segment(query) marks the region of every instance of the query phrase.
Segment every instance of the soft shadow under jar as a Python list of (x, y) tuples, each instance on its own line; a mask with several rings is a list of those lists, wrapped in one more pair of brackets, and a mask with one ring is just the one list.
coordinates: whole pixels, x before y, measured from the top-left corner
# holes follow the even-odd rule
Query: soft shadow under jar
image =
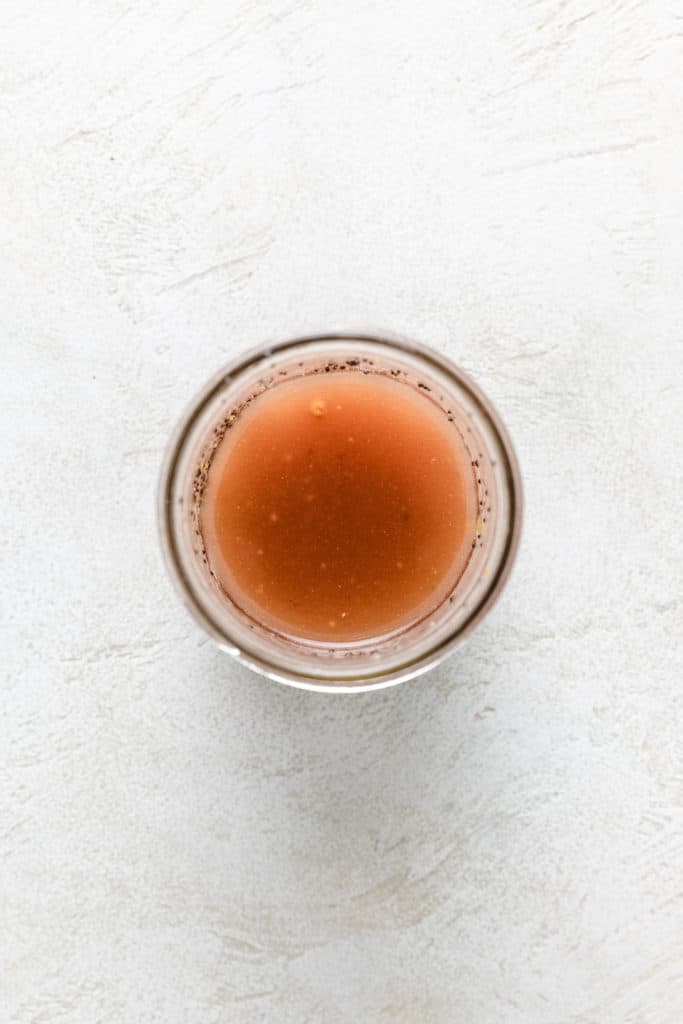
[(390, 685), (419, 674), (442, 660), (480, 620), (496, 598), (510, 570), (518, 542), (521, 520), (521, 484), (515, 456), (504, 428), (488, 400), (460, 370), (437, 353), (409, 341), (392, 337), (333, 334), (292, 340), (248, 353), (224, 369), (196, 399), (170, 445), (161, 480), (158, 509), (162, 541), (171, 573), (192, 613), (221, 647), (267, 677), (310, 689), (359, 691)]

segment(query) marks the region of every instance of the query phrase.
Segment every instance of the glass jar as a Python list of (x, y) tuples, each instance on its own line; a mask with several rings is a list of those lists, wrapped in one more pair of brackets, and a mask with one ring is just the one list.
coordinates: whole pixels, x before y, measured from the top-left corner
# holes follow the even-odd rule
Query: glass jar
[[(208, 383), (192, 403), (171, 440), (162, 469), (158, 499), (158, 518), (163, 550), (171, 576), (191, 614), (222, 650), (270, 679), (311, 690), (357, 692), (389, 686), (417, 676), (443, 660), (478, 625), (498, 597), (510, 573), (519, 542), (522, 513), (521, 475), (510, 439), (491, 402), (461, 370), (442, 355), (422, 345), (399, 337), (344, 332), (298, 338), (255, 349), (235, 359)], [(397, 376), (439, 405), (463, 438), (471, 458), (479, 512), (468, 565), (453, 590), (426, 618), (388, 636), (334, 644), (296, 639), (274, 632), (240, 610), (219, 586), (209, 564), (198, 523), (204, 487), (213, 456), (224, 434), (248, 402), (258, 400), (259, 394), (290, 379), (344, 366), (346, 370)]]

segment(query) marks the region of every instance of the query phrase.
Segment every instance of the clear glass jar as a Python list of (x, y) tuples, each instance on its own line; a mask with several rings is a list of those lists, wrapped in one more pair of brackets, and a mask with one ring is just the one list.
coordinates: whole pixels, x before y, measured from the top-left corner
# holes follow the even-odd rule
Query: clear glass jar
[[(492, 404), (458, 367), (432, 349), (396, 336), (334, 333), (295, 339), (253, 350), (232, 361), (197, 395), (171, 440), (162, 469), (158, 500), (158, 516), (162, 545), (169, 571), (189, 611), (219, 647), (249, 667), (274, 680), (311, 690), (357, 692), (381, 688), (413, 678), (442, 661), (477, 625), (493, 605), (509, 575), (518, 546), (522, 515), (521, 475), (509, 437)], [(204, 484), (214, 453), (226, 429), (249, 400), (257, 400), (260, 393), (294, 377), (342, 365), (352, 370), (401, 376), (404, 382), (427, 393), (459, 430), (470, 453), (478, 493), (479, 513), (469, 564), (451, 594), (424, 619), (390, 636), (336, 644), (297, 640), (276, 633), (246, 615), (230, 601), (211, 573), (199, 528), (199, 516)]]

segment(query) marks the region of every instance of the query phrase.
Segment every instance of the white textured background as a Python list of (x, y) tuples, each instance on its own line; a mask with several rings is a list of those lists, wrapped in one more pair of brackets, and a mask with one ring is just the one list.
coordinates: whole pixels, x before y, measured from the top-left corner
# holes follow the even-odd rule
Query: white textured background
[[(580, 0), (407, 2), (4, 0), (0, 9), (0, 280), (2, 479), (2, 667), (0, 755), (0, 1020), (20, 1024), (678, 1024), (683, 1018), (683, 736), (681, 644), (682, 244), (683, 8), (674, 3)], [(222, 362), (247, 345), (316, 327), (373, 325), (409, 333), (457, 358), (493, 396), (509, 424), (524, 470), (528, 511), (519, 565), (502, 602), (469, 645), (433, 675), (377, 695), (335, 698), (286, 690), (251, 676), (210, 647), (179, 606), (164, 575), (155, 535), (154, 492), (163, 444), (189, 397)]]

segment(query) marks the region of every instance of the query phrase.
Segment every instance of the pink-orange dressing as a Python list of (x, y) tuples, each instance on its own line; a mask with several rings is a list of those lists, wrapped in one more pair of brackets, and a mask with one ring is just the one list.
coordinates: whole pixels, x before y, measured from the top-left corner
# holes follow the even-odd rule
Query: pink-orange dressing
[(308, 376), (279, 383), (251, 402), (224, 436), (212, 461), (201, 509), (201, 527), (210, 566), (230, 598), (258, 622), (289, 635), (327, 642), (345, 642), (381, 635), (408, 626), (433, 610), (452, 590), (467, 564), (475, 534), (477, 496), (470, 458), (457, 427), (428, 396), (391, 377), (357, 372)]

